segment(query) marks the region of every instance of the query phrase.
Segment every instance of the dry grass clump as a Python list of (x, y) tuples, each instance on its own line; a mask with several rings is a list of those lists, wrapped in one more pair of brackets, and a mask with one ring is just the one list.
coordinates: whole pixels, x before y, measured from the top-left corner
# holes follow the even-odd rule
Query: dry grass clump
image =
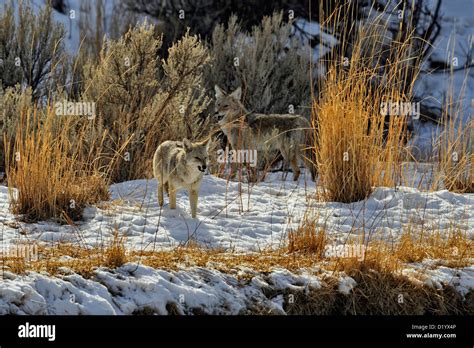
[(89, 153), (87, 157), (82, 154), (82, 148), (79, 144), (85, 135), (84, 131), (79, 131), (75, 139), (71, 141), (70, 132), (76, 121), (72, 118), (61, 118), (55, 115), (52, 109), (48, 108), (43, 116), (40, 111), (22, 112), (13, 140), (7, 138), (5, 143), (6, 153), (7, 180), (9, 189), (12, 211), (26, 221), (35, 221), (53, 218), (63, 223), (80, 219), (84, 206), (108, 199), (108, 185), (101, 172), (94, 161), (88, 160), (100, 157), (98, 153)]
[[(456, 116), (449, 118), (444, 116), (444, 131), (439, 142), (439, 157), (438, 170), (439, 172), (438, 181), (442, 183), (444, 187), (450, 191), (460, 193), (474, 193), (474, 139), (474, 121), (472, 120), (463, 125), (460, 120), (459, 111)], [(441, 186), (438, 182), (437, 187)]]
[(360, 265), (368, 266), (380, 271), (391, 273), (396, 273), (401, 271), (407, 264), (417, 262), (422, 262), (426, 260), (433, 260), (433, 267), (440, 265), (455, 268), (467, 266), (473, 263), (474, 255), (474, 242), (465, 232), (453, 227), (450, 231), (433, 231), (429, 232), (407, 226), (397, 242), (391, 243), (379, 240), (372, 240), (367, 243), (363, 260), (339, 258), (334, 263), (335, 269), (342, 270), (348, 272), (353, 269), (359, 268)]
[(83, 276), (89, 278), (94, 275), (94, 270), (99, 267), (118, 268), (129, 261), (129, 253), (126, 249), (125, 245), (126, 237), (116, 230), (110, 238), (100, 247), (91, 247), (70, 243), (59, 242), (56, 244), (48, 246), (29, 243), (24, 243), (25, 246), (35, 246), (37, 254), (34, 258), (16, 257), (1, 254), (1, 261), (3, 268), (17, 274), (24, 274), (26, 271), (47, 272), (53, 275), (59, 274), (66, 268)]
[(38, 246), (35, 242), (23, 241), (25, 240), (14, 243), (8, 244), (3, 244), (0, 248), (0, 265), (3, 269), (7, 269), (11, 272), (18, 274), (25, 274), (27, 270), (31, 269), (36, 262), (38, 262), (38, 250), (39, 250)]
[(21, 275), (25, 274), (27, 270), (29, 268), (25, 259), (26, 258), (20, 257), (3, 257), (3, 255), (1, 260), (2, 264), (2, 267), (8, 269), (10, 272)]
[(288, 253), (297, 253), (310, 254), (319, 259), (324, 257), (325, 248), (327, 244), (327, 240), (326, 231), (322, 228), (317, 226), (315, 218), (310, 220), (307, 220), (296, 229), (288, 231)]
[[(450, 66), (450, 79), (446, 82), (449, 86), (442, 104), (442, 113), (441, 122), (442, 130), (441, 134), (435, 143), (438, 161), (437, 166), (438, 174), (436, 182), (433, 189), (437, 189), (444, 188), (450, 191), (460, 193), (474, 193), (474, 122), (471, 109), (471, 115), (463, 115), (465, 105), (463, 99), (468, 84), (470, 69), (466, 70), (463, 81), (460, 87), (459, 95), (455, 95), (455, 74), (453, 66)], [(452, 42), (448, 48), (451, 50), (450, 54), (454, 56), (454, 46)]]
[[(410, 263), (432, 260), (426, 267), (433, 268), (440, 266), (458, 268), (472, 265), (474, 257), (474, 243), (467, 233), (454, 225), (447, 231), (426, 231), (408, 223), (397, 242), (389, 243), (383, 240), (372, 239), (365, 243), (364, 257), (336, 257), (324, 254), (331, 242), (326, 236), (323, 240), (317, 238), (326, 234), (310, 220), (303, 223), (288, 235), (289, 256), (293, 258), (304, 257), (332, 272), (336, 275), (342, 273), (353, 278), (357, 284), (346, 296), (337, 292), (338, 282), (331, 278), (323, 278), (325, 283), (320, 289), (314, 289), (307, 293), (288, 291), (283, 294), (286, 300), (291, 293), (293, 302), (285, 301), (284, 309), (290, 314), (314, 314), (333, 315), (337, 314), (370, 315), (378, 314), (389, 315), (439, 315), (472, 313), (472, 305), (468, 299), (464, 299), (452, 286), (446, 286), (441, 289), (436, 289), (423, 283), (423, 272), (420, 270), (420, 281), (415, 281), (402, 274), (402, 270), (408, 267)], [(346, 246), (354, 246), (357, 242), (357, 238), (347, 240)]]
[(338, 279), (326, 277), (321, 288), (304, 291), (289, 290), (282, 292), (272, 292), (272, 296), (282, 293), (285, 299), (284, 308), (286, 313), (292, 315), (459, 315), (472, 314), (472, 306), (467, 298), (465, 300), (452, 286), (446, 286), (441, 289), (414, 283), (404, 276), (377, 270), (368, 267), (361, 263), (359, 268), (352, 268), (348, 274), (358, 283), (347, 295), (338, 292)]
[(467, 259), (474, 257), (474, 241), (468, 237), (466, 232), (454, 227), (450, 231), (442, 233), (441, 231), (431, 232), (414, 231), (408, 227), (401, 236), (398, 244), (393, 252), (395, 257), (404, 262), (419, 262), (425, 259), (439, 259), (451, 267), (455, 267), (464, 265)]
[(468, 304), (456, 290), (450, 286), (446, 286), (439, 290), (429, 286), (417, 284), (406, 277), (396, 273), (377, 270), (376, 266), (368, 267), (367, 263), (361, 263), (359, 268), (352, 268), (348, 273), (358, 284), (351, 292), (348, 297), (343, 303), (341, 310), (343, 314), (364, 315), (372, 315), (376, 314), (391, 315), (427, 315), (468, 314)]
[[(327, 201), (334, 201), (348, 203), (365, 199), (372, 191), (372, 187), (377, 185), (394, 186), (398, 177), (398, 170), (404, 142), (403, 131), (405, 124), (405, 117), (391, 118), (386, 135), (384, 135), (384, 116), (380, 114), (379, 102), (371, 100), (366, 95), (375, 96), (377, 92), (368, 87), (365, 78), (353, 71), (353, 76), (336, 76), (336, 70), (331, 70), (327, 78), (335, 83), (326, 85), (326, 93), (321, 102), (315, 105), (314, 114), (314, 124), (317, 131), (317, 140), (316, 153), (321, 183), (324, 188), (322, 198)], [(392, 99), (404, 100), (398, 97)]]
[(107, 247), (104, 254), (105, 259), (104, 262), (104, 266), (112, 268), (116, 268), (121, 266), (127, 262), (127, 255), (125, 245), (125, 236), (119, 234), (118, 230), (115, 230), (111, 241)]
[(9, 139), (10, 141), (14, 139), (14, 134), (18, 126), (20, 114), (32, 109), (32, 91), (30, 87), (22, 90), (18, 84), (14, 87), (7, 87), (4, 92), (1, 85), (0, 86), (0, 133), (0, 172), (5, 172), (5, 156), (4, 145), (6, 140)]
[[(389, 35), (386, 26), (376, 23), (361, 27), (351, 48), (352, 52), (350, 59), (342, 57), (342, 61), (336, 59), (331, 62), (326, 79), (322, 82), (320, 94), (313, 104), (312, 122), (315, 130), (315, 147), (321, 182), (324, 189), (322, 196), (323, 200), (349, 203), (365, 199), (371, 193), (373, 185), (394, 186), (400, 177), (399, 169), (404, 147), (406, 126), (409, 115), (404, 114), (392, 115), (386, 113), (394, 113), (390, 106), (410, 101), (411, 88), (403, 88), (408, 68), (413, 69), (405, 63), (410, 60), (411, 37), (400, 43), (395, 43), (385, 48), (391, 60), (382, 61), (379, 51), (382, 39)], [(346, 43), (342, 42), (340, 50), (344, 52)]]

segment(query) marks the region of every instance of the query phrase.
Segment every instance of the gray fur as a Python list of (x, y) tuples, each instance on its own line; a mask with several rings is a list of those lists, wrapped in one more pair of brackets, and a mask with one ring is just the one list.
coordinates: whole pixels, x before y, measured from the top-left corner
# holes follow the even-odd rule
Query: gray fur
[(176, 209), (176, 191), (183, 188), (188, 189), (192, 216), (196, 218), (198, 194), (202, 179), (208, 163), (208, 150), (210, 141), (198, 143), (191, 143), (187, 138), (181, 142), (177, 141), (165, 141), (158, 147), (154, 155), (153, 162), (153, 167), (154, 175), (158, 182), (158, 200), (161, 207), (164, 203), (163, 190), (168, 193), (171, 209)]
[(292, 114), (263, 114), (248, 112), (241, 102), (241, 98), (242, 92), (240, 87), (228, 95), (216, 85), (215, 87), (216, 99), (216, 103), (215, 114), (221, 129), (227, 137), (231, 145), (234, 150), (243, 149), (256, 149), (267, 158), (278, 149), (285, 160), (291, 165), (294, 175), (294, 180), (297, 181), (300, 174), (298, 163), (300, 159), (304, 160), (306, 166), (310, 169), (313, 181), (315, 177), (315, 171), (314, 166), (309, 160), (310, 156), (302, 156), (303, 149), (308, 147), (307, 135), (310, 130), (310, 124), (303, 116)]

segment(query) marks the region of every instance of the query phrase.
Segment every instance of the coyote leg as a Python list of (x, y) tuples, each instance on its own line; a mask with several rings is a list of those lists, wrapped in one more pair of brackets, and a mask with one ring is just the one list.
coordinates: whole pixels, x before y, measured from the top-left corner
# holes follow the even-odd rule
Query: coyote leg
[(162, 206), (164, 205), (163, 188), (164, 185), (160, 182), (158, 184), (158, 201), (160, 206)]
[(190, 189), (189, 192), (189, 196), (191, 212), (192, 218), (196, 218), (197, 207), (198, 199), (198, 194), (197, 190), (193, 189)]
[(168, 191), (170, 203), (170, 209), (176, 209), (176, 191), (173, 186), (169, 183), (168, 184)]
[(300, 175), (300, 170), (298, 164), (297, 156), (295, 155), (294, 154), (290, 162), (293, 172), (293, 181), (297, 181)]
[[(290, 154), (286, 148), (290, 145), (288, 145), (282, 144), (280, 147), (280, 152), (283, 158), (283, 163), (282, 168), (284, 171), (282, 178), (285, 182), (286, 181), (289, 169), (288, 163), (291, 163)], [(293, 174), (296, 175), (296, 173)]]

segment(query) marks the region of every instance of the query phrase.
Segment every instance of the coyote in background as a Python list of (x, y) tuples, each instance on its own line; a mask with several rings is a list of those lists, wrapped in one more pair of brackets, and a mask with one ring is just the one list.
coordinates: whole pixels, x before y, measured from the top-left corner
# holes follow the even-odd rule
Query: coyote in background
[(204, 142), (192, 143), (186, 138), (182, 142), (176, 141), (166, 141), (159, 145), (154, 155), (153, 162), (153, 170), (155, 178), (158, 180), (158, 200), (161, 207), (164, 203), (163, 188), (168, 193), (171, 209), (176, 209), (176, 190), (183, 188), (188, 189), (192, 218), (196, 217), (198, 194), (202, 179), (208, 163), (208, 151), (210, 140)]
[[(312, 144), (308, 144), (309, 134), (311, 130), (310, 124), (302, 115), (288, 114), (260, 114), (247, 111), (241, 101), (241, 97), (242, 91), (240, 87), (230, 94), (226, 95), (221, 88), (216, 85), (215, 90), (216, 97), (215, 112), (219, 126), (227, 137), (231, 145), (234, 150), (243, 149), (256, 149), (263, 152), (266, 156), (275, 150), (279, 150), (285, 161), (291, 165), (294, 175), (292, 180), (297, 181), (300, 174), (300, 170), (298, 164), (299, 159), (303, 159), (306, 167), (310, 170), (313, 182), (315, 179), (315, 166), (311, 161), (312, 157), (309, 148)], [(306, 150), (308, 156), (302, 156), (302, 150)]]

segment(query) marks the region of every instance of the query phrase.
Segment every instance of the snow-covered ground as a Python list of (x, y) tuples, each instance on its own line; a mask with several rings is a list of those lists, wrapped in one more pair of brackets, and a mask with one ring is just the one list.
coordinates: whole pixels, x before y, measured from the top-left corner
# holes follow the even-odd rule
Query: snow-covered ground
[[(243, 314), (247, 313), (276, 314), (286, 314), (283, 304), (289, 302), (289, 294), (305, 293), (321, 288), (325, 273), (316, 274), (319, 270), (306, 269), (297, 274), (284, 269), (276, 269), (268, 274), (253, 274), (251, 281), (245, 281), (234, 275), (225, 274), (213, 269), (196, 267), (176, 271), (160, 270), (137, 264), (129, 263), (115, 270), (97, 269), (91, 279), (86, 279), (65, 269), (62, 274), (54, 277), (32, 272), (25, 276), (19, 276), (6, 272), (0, 284), (0, 315), (8, 314), (31, 315), (100, 315), (149, 313), (164, 314), (174, 313), (187, 314), (205, 313), (212, 314)], [(402, 270), (404, 274), (420, 284), (427, 284), (436, 288), (450, 284), (461, 294), (465, 294), (474, 287), (474, 266), (456, 270), (444, 267), (435, 270), (427, 269), (422, 278), (416, 268), (427, 267), (422, 264)], [(353, 278), (340, 274), (338, 291), (346, 295), (357, 285)]]
[[(454, 225), (474, 239), (474, 194), (457, 194), (446, 191), (425, 192), (409, 187), (390, 188), (378, 187), (367, 200), (350, 204), (320, 202), (312, 197), (317, 187), (310, 180), (293, 183), (290, 174), (285, 182), (280, 173), (270, 175), (265, 182), (252, 187), (206, 175), (200, 193), (197, 219), (191, 219), (187, 193), (179, 191), (176, 210), (170, 210), (167, 204), (162, 208), (157, 204), (156, 180), (138, 180), (111, 185), (111, 201), (84, 210), (84, 219), (75, 226), (62, 226), (52, 222), (21, 223), (9, 212), (8, 188), (0, 185), (0, 244), (4, 246), (27, 240), (46, 244), (60, 241), (76, 243), (82, 246), (101, 246), (109, 240), (116, 229), (127, 237), (126, 244), (129, 249), (148, 250), (168, 249), (194, 238), (204, 245), (240, 252), (251, 252), (284, 245), (289, 230), (298, 226), (309, 209), (312, 217), (325, 229), (332, 245), (343, 245), (349, 237), (382, 238), (389, 242), (399, 239), (405, 224), (417, 225), (427, 231), (448, 231)], [(267, 313), (284, 313), (282, 295), (268, 296), (268, 286), (275, 290), (295, 290), (318, 289), (323, 281), (321, 270), (303, 269), (297, 274), (278, 268), (265, 275), (255, 273), (249, 283), (234, 275), (223, 273), (211, 268), (189, 268), (171, 271), (129, 263), (115, 270), (103, 268), (95, 270), (92, 278), (86, 279), (65, 269), (55, 276), (31, 272), (22, 276), (4, 272), (0, 277), (0, 314), (130, 314), (148, 310), (163, 314), (168, 313), (167, 304), (173, 303), (179, 313), (191, 313), (197, 308), (213, 314), (235, 314), (260, 306)], [(473, 2), (469, 0), (444, 0), (442, 10), (442, 31), (433, 51), (433, 58), (448, 61), (452, 58), (450, 42), (461, 65), (467, 48), (472, 50), (473, 20)], [(459, 269), (434, 266), (427, 259), (423, 263), (407, 265), (402, 273), (415, 280), (435, 287), (450, 284), (463, 295), (474, 288), (474, 265)], [(465, 123), (473, 118), (471, 101), (474, 97), (473, 72), (459, 71), (454, 74), (454, 100), (463, 104), (462, 113)], [(447, 74), (422, 75), (417, 83), (416, 94), (437, 104), (450, 87)], [(417, 149), (416, 158), (426, 158), (439, 131), (433, 124), (416, 124), (415, 136), (410, 142)], [(74, 21), (67, 15), (54, 12), (54, 19), (64, 24), (67, 31), (66, 47), (69, 53), (75, 53), (79, 45), (78, 16)], [(353, 279), (341, 273), (339, 291), (347, 294), (356, 285)], [(109, 18), (116, 0), (107, 0), (104, 19)], [(69, 8), (80, 14), (80, 0), (68, 0)], [(37, 13), (46, 0), (33, 0), (33, 8)], [(309, 33), (317, 34), (320, 26), (307, 24)], [(465, 93), (463, 98), (458, 97), (463, 85)], [(0, 0), (1, 7), (6, 1)]]
[(249, 283), (245, 284), (232, 275), (227, 275), (212, 269), (196, 268), (179, 271), (158, 270), (141, 265), (128, 263), (115, 271), (104, 269), (96, 270), (94, 280), (85, 279), (75, 274), (66, 274), (56, 278), (52, 278), (36, 273), (20, 278), (9, 274), (7, 279), (0, 283), (0, 314), (14, 313), (21, 314), (131, 314), (148, 309), (158, 314), (168, 314), (167, 303), (174, 303), (180, 313), (192, 314), (192, 308), (214, 314), (238, 314), (258, 306), (272, 310), (279, 314), (284, 313), (278, 298), (268, 299), (261, 290), (270, 286), (275, 290), (283, 290), (293, 287), (293, 291), (320, 287), (319, 277), (308, 275), (303, 276), (293, 274), (286, 270), (278, 269), (265, 277), (257, 276)]
[(453, 228), (453, 222), (470, 236), (474, 236), (474, 194), (455, 194), (449, 191), (423, 192), (410, 187), (391, 188), (377, 187), (367, 200), (349, 204), (320, 202), (314, 197), (315, 187), (313, 182), (301, 180), (296, 184), (292, 181), (290, 172), (286, 181), (281, 181), (281, 173), (271, 173), (266, 182), (250, 187), (245, 183), (239, 188), (238, 182), (228, 181), (209, 175), (205, 175), (200, 192), (197, 219), (191, 218), (187, 191), (180, 191), (177, 196), (177, 210), (170, 210), (166, 200), (163, 209), (157, 203), (156, 180), (137, 180), (111, 185), (112, 202), (98, 207), (85, 208), (84, 220), (73, 226), (44, 222), (28, 224), (15, 222), (15, 218), (9, 211), (8, 189), (0, 185), (0, 231), (3, 241), (11, 242), (26, 238), (46, 242), (62, 241), (78, 243), (82, 245), (99, 246), (111, 237), (116, 229), (127, 238), (127, 247), (144, 250), (169, 248), (185, 242), (191, 237), (208, 246), (237, 251), (253, 251), (285, 245), (288, 230), (297, 227), (309, 208), (311, 218), (317, 219), (319, 225), (328, 231), (335, 244), (344, 244), (349, 236), (364, 235), (368, 238), (379, 237), (394, 242), (403, 231), (403, 226), (409, 223), (429, 231), (446, 231)]
[[(170, 210), (167, 204), (161, 209), (157, 203), (156, 180), (136, 180), (111, 186), (112, 201), (86, 209), (84, 220), (74, 227), (45, 222), (30, 224), (18, 223), (8, 209), (9, 203), (7, 188), (0, 185), (0, 234), (3, 246), (26, 239), (46, 244), (52, 241), (66, 241), (89, 245), (99, 245), (112, 236), (115, 228), (127, 236), (127, 248), (165, 250), (194, 237), (204, 245), (246, 252), (284, 245), (288, 228), (296, 227), (309, 208), (313, 215), (326, 230), (333, 245), (344, 244), (349, 236), (365, 234), (366, 238), (383, 238), (388, 241), (396, 240), (400, 236), (403, 224), (410, 223), (422, 227), (426, 230), (447, 231), (454, 223), (470, 237), (474, 237), (474, 194), (454, 194), (445, 190), (434, 192), (422, 192), (412, 188), (376, 188), (371, 196), (364, 201), (348, 204), (320, 202), (311, 197), (315, 191), (314, 183), (301, 179), (296, 185), (291, 179), (291, 173), (284, 182), (280, 173), (272, 173), (265, 182), (249, 188), (246, 184), (239, 185), (210, 175), (205, 175), (200, 193), (197, 219), (191, 219), (186, 192), (180, 191), (177, 197), (177, 210)], [(129, 263), (115, 270), (103, 268), (95, 270), (92, 278), (86, 279), (65, 269), (54, 277), (33, 272), (20, 276), (6, 272), (0, 284), (0, 313), (35, 314), (129, 314), (147, 310), (164, 314), (168, 313), (167, 304), (172, 302), (180, 313), (190, 313), (197, 308), (208, 313), (221, 314), (236, 314), (255, 307), (257, 303), (268, 312), (284, 314), (281, 297), (267, 297), (266, 287), (283, 290), (319, 288), (322, 275), (314, 270), (302, 269), (298, 274), (276, 268), (268, 275), (254, 274), (251, 282), (244, 282), (235, 275), (223, 273), (211, 268), (184, 268), (177, 271), (158, 269), (136, 264)], [(426, 259), (424, 263), (407, 265), (402, 274), (435, 287), (450, 284), (463, 294), (474, 288), (474, 265), (458, 269), (434, 267)], [(348, 293), (356, 284), (352, 278), (339, 274), (339, 292)]]

